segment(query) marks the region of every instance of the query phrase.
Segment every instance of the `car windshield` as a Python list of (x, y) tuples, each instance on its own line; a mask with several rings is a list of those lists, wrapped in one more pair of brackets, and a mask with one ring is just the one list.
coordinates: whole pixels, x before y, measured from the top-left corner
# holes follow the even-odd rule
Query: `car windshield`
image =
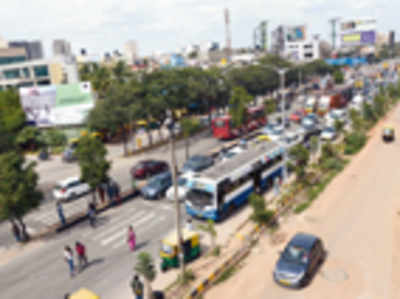
[(213, 194), (204, 190), (196, 189), (191, 189), (187, 194), (186, 198), (194, 205), (199, 207), (203, 207), (208, 206), (212, 204)]
[(161, 185), (162, 178), (157, 176), (158, 177), (155, 177), (149, 180), (148, 185), (149, 186), (156, 188), (157, 187)]
[(187, 183), (187, 179), (182, 177), (180, 178), (179, 178), (177, 183), (178, 183), (179, 186), (185, 186)]
[(291, 262), (304, 264), (307, 263), (307, 250), (299, 246), (289, 245), (285, 250), (283, 253), (283, 258), (286, 260)]

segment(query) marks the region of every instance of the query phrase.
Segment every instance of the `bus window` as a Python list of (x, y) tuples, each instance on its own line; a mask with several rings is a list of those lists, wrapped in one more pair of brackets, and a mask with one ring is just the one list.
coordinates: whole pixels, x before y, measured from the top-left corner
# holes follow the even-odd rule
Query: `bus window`
[(227, 125), (225, 125), (225, 120), (216, 120), (214, 123), (215, 127), (218, 128), (223, 128)]
[(198, 189), (191, 189), (187, 194), (186, 199), (190, 201), (193, 205), (200, 207), (204, 207), (208, 206), (213, 205), (213, 194), (204, 190)]

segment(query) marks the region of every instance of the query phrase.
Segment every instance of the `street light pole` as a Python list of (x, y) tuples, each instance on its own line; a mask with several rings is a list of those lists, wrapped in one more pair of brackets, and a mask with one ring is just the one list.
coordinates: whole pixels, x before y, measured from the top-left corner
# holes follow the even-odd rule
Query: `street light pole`
[[(280, 78), (281, 101), (282, 113), (283, 135), (284, 134), (285, 134), (286, 129), (285, 104), (285, 96), (284, 92), (285, 84), (285, 75), (287, 71), (287, 69), (279, 69), (276, 71), (278, 71)], [(284, 158), (284, 164), (282, 178), (283, 176), (283, 182), (286, 182), (287, 178), (287, 148), (285, 145), (284, 154), (283, 152)]]
[(174, 194), (174, 198), (176, 214), (176, 228), (178, 244), (178, 249), (179, 251), (177, 255), (181, 273), (181, 278), (183, 279), (185, 271), (185, 268), (183, 254), (183, 240), (181, 228), (181, 214), (180, 205), (178, 197), (177, 174), (177, 164), (175, 152), (174, 126), (173, 115), (171, 111), (168, 111), (169, 117), (171, 121), (169, 125), (170, 139), (171, 157), (172, 175)]

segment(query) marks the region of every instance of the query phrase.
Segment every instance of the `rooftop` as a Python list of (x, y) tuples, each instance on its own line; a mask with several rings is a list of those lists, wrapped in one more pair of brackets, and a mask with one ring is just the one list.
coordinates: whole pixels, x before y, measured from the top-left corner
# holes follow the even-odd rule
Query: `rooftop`
[(25, 48), (0, 48), (0, 57), (20, 56), (26, 56), (27, 54)]
[(277, 152), (282, 148), (276, 143), (272, 142), (264, 142), (260, 144), (254, 145), (248, 144), (248, 149), (236, 155), (232, 158), (224, 163), (219, 163), (201, 173), (200, 177), (205, 177), (213, 179), (218, 180), (227, 176), (228, 175), (234, 175), (238, 171), (245, 167), (249, 167), (249, 164), (246, 162), (254, 161), (254, 162), (265, 154), (266, 155)]

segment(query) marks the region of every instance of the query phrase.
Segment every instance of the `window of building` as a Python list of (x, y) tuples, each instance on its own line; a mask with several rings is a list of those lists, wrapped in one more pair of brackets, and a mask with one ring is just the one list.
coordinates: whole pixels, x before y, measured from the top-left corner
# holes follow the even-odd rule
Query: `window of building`
[(25, 78), (30, 78), (31, 74), (30, 76), (30, 72), (29, 68), (26, 68), (26, 67), (22, 69), (23, 75)]
[(24, 56), (10, 56), (8, 57), (0, 57), (0, 65), (2, 65), (14, 63), (22, 62), (26, 61), (26, 57)]
[(305, 44), (304, 47), (304, 49), (309, 49), (313, 48), (313, 45), (311, 44)]
[(10, 69), (3, 71), (4, 77), (4, 78), (9, 79), (13, 79), (20, 78), (20, 70), (18, 69)]
[(19, 82), (18, 87), (30, 87), (34, 86), (34, 83), (32, 82), (23, 82), (21, 83), (20, 84)]
[(51, 83), (51, 81), (47, 79), (46, 80), (42, 80), (37, 82), (37, 85), (50, 85)]
[(313, 58), (313, 53), (305, 53), (304, 56), (306, 58)]
[(46, 65), (41, 65), (37, 66), (34, 66), (34, 71), (35, 77), (48, 77), (49, 75), (48, 66)]

